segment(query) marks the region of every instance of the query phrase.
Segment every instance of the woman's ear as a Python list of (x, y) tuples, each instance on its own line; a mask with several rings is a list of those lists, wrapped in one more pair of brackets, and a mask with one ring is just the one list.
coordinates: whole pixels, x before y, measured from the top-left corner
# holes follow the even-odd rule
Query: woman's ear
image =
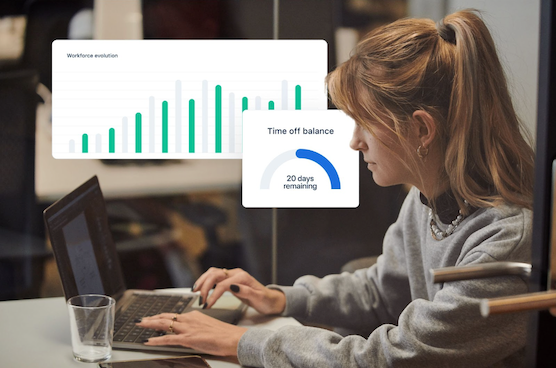
[(419, 140), (421, 146), (425, 148), (429, 147), (436, 137), (437, 130), (436, 129), (436, 123), (432, 116), (427, 112), (423, 110), (415, 110), (412, 116), (413, 124), (413, 131), (415, 138)]

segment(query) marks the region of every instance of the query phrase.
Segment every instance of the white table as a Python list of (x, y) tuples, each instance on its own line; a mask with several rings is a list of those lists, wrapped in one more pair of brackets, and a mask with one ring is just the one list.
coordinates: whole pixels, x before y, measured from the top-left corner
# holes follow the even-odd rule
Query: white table
[[(64, 297), (50, 298), (0, 302), (0, 364), (1, 368), (35, 368), (98, 367), (97, 364), (80, 363), (73, 359), (70, 335), (69, 317)], [(275, 330), (286, 325), (301, 325), (295, 319), (283, 317), (265, 317), (250, 308), (238, 325), (248, 327), (256, 326)], [(146, 352), (136, 352), (120, 350), (113, 350), (112, 357), (109, 361), (116, 361), (161, 358), (185, 354), (165, 354)], [(204, 356), (208, 363), (214, 368), (225, 368), (240, 367), (236, 359)]]

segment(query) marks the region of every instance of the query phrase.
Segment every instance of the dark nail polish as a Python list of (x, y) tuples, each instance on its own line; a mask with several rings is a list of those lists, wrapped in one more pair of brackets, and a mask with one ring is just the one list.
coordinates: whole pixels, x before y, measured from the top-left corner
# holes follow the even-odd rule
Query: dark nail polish
[(143, 343), (147, 343), (149, 340), (150, 339), (145, 339), (141, 341)]
[(234, 284), (230, 285), (230, 290), (235, 293), (238, 293), (240, 291), (240, 287), (237, 285)]
[(201, 295), (199, 298), (199, 305), (200, 307), (203, 303), (202, 304), (203, 298)]
[(207, 307), (207, 303), (205, 303), (202, 308), (202, 309), (206, 309)]
[(140, 323), (142, 320), (142, 318), (137, 318), (135, 319), (134, 320), (135, 323)]
[(196, 285), (195, 283), (192, 287), (192, 291), (194, 291), (196, 289)]
[(212, 288), (213, 289), (215, 289), (217, 285), (218, 284), (214, 284)]

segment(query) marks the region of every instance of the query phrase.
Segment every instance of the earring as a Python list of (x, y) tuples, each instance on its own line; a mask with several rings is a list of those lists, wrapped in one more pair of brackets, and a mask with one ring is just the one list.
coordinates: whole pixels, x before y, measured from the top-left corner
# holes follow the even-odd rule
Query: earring
[(419, 146), (416, 151), (417, 151), (417, 154), (420, 159), (424, 159), (428, 154), (428, 148), (421, 146)]

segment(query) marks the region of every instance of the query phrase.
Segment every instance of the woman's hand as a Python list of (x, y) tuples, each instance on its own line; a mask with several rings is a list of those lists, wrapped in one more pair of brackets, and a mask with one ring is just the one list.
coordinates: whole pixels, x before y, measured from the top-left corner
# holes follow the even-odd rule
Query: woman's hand
[(144, 344), (149, 346), (162, 345), (180, 345), (191, 348), (208, 354), (220, 356), (237, 356), (237, 347), (240, 339), (247, 329), (226, 323), (213, 318), (197, 311), (193, 311), (185, 314), (175, 314), (165, 313), (149, 317), (144, 317), (138, 325), (140, 327), (175, 333), (158, 337), (152, 337)]
[[(281, 291), (267, 288), (260, 283), (248, 273), (239, 268), (228, 270), (217, 268), (209, 268), (196, 282), (192, 291), (200, 291), (201, 295), (199, 301), (200, 305), (204, 304), (203, 308), (211, 308), (225, 291), (230, 291), (244, 303), (253, 308), (262, 314), (279, 314), (284, 311), (286, 300), (285, 296)], [(208, 298), (208, 293), (214, 287), (213, 293)]]

